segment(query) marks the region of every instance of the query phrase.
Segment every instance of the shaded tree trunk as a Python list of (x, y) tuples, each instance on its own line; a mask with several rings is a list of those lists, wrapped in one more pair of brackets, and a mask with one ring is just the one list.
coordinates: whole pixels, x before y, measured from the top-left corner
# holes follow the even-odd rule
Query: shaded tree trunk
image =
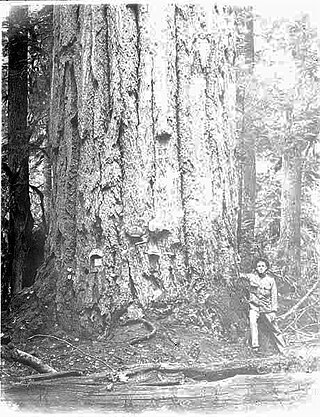
[(189, 288), (198, 289), (229, 284), (235, 274), (237, 184), (235, 171), (234, 150), (235, 85), (233, 64), (235, 58), (234, 17), (231, 9), (224, 8), (149, 4), (145, 5), (56, 6), (54, 12), (54, 49), (50, 135), (52, 160), (52, 199), (48, 245), (48, 256), (55, 259), (55, 308), (58, 320), (64, 327), (83, 332), (102, 332), (109, 328), (113, 319), (132, 303), (143, 308), (159, 298), (173, 299)]
[(27, 129), (28, 89), (27, 59), (28, 49), (28, 15), (27, 6), (11, 7), (9, 19), (9, 42), (8, 65), (8, 165), (10, 172), (10, 187), (9, 192), (10, 196), (9, 243), (9, 260), (8, 277), (4, 278), (8, 283), (12, 296), (22, 289), (26, 262), (28, 254), (33, 224), (33, 220), (30, 210), (29, 185), (29, 137)]

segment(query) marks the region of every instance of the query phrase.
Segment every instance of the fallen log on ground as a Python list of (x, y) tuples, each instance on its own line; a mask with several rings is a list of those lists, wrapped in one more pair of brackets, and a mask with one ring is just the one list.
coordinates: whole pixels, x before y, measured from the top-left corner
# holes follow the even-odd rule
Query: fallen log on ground
[[(167, 376), (168, 385), (173, 385), (177, 376), (176, 384), (184, 383), (185, 379), (197, 381), (217, 381), (229, 378), (238, 375), (259, 375), (274, 372), (278, 372), (284, 369), (296, 369), (300, 360), (292, 356), (288, 357), (275, 355), (271, 357), (263, 358), (256, 358), (240, 361), (230, 361), (201, 365), (197, 365), (189, 366), (177, 363), (149, 363), (137, 365), (133, 365), (124, 369), (118, 373), (115, 379), (115, 375), (107, 371), (85, 375), (74, 375), (71, 373), (79, 371), (69, 371), (64, 374), (59, 372), (56, 378), (51, 377), (47, 378), (37, 375), (30, 377), (19, 378), (22, 380), (28, 380), (31, 384), (49, 379), (46, 384), (64, 384), (73, 383), (80, 384), (102, 382), (113, 382), (117, 381), (124, 383), (144, 384), (146, 382), (151, 385), (165, 385), (167, 384), (163, 379)], [(151, 381), (140, 376), (155, 373), (162, 376), (160, 381), (156, 378)]]
[[(244, 360), (240, 360), (222, 361), (217, 363), (186, 365), (182, 363), (149, 363), (132, 365), (121, 370), (115, 374), (107, 371), (85, 375), (80, 375), (80, 371), (75, 370), (71, 371), (62, 372), (55, 376), (51, 374), (48, 377), (39, 375), (21, 378), (19, 380), (24, 380), (31, 384), (44, 383), (49, 384), (78, 384), (82, 385), (91, 384), (103, 384), (118, 383), (128, 385), (140, 385), (159, 386), (180, 385), (192, 380), (195, 381), (205, 381), (212, 382), (227, 379), (234, 376), (241, 375), (258, 375), (283, 371), (302, 369), (305, 365), (300, 358), (291, 354), (290, 356), (281, 356), (277, 355), (265, 357), (256, 357)], [(319, 369), (310, 369), (308, 367), (307, 371)]]
[(11, 344), (1, 346), (1, 357), (5, 360), (13, 362), (17, 362), (32, 368), (40, 373), (56, 373), (57, 371), (53, 368), (42, 361), (38, 358), (32, 355), (20, 350), (16, 348)]
[(70, 378), (65, 378), (61, 380), (37, 381), (23, 385), (11, 385), (3, 388), (3, 393), (7, 403), (18, 404), (21, 410), (62, 412), (79, 410), (100, 411), (138, 412), (162, 409), (163, 406), (167, 410), (181, 411), (185, 410), (208, 411), (233, 407), (246, 411), (248, 406), (271, 405), (277, 406), (292, 405), (298, 401), (305, 401), (309, 394), (317, 377), (314, 373), (307, 374), (303, 373), (293, 374), (280, 373), (264, 375), (240, 375), (223, 381), (213, 382), (189, 382), (185, 384), (176, 386), (147, 386), (134, 384), (111, 384), (102, 379), (93, 379), (88, 377)]
[(164, 363), (156, 364), (148, 363), (150, 364), (136, 365), (132, 366), (124, 370), (122, 373), (123, 377), (131, 378), (137, 375), (149, 372), (156, 371), (164, 374), (181, 373), (186, 377), (198, 381), (202, 380), (211, 381), (215, 381), (224, 379), (238, 375), (256, 375), (270, 372), (276, 370), (280, 371), (282, 367), (287, 367), (297, 362), (297, 360), (293, 357), (286, 357), (277, 355), (265, 358), (256, 358), (239, 361), (229, 361), (203, 365), (186, 366), (181, 364), (168, 364)]

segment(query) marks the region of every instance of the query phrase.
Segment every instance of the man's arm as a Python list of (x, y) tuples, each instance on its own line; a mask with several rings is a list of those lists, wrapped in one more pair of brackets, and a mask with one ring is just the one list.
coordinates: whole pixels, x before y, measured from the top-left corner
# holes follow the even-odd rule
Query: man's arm
[(259, 286), (259, 285), (254, 274), (250, 273), (240, 273), (240, 278), (244, 280), (246, 283), (247, 284), (251, 285), (249, 286), (255, 288)]

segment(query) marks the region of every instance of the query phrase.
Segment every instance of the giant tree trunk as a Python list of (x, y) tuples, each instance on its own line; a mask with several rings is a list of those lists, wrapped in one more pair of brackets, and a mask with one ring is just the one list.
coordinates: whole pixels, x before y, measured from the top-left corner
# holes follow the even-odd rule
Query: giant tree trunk
[(29, 136), (27, 130), (28, 90), (27, 60), (28, 48), (28, 32), (27, 28), (28, 18), (27, 6), (11, 7), (9, 19), (8, 83), (8, 162), (10, 176), (9, 180), (10, 186), (9, 192), (10, 196), (9, 243), (9, 252), (10, 266), (8, 270), (8, 277), (3, 278), (10, 283), (10, 289), (11, 295), (16, 294), (22, 287), (26, 261), (28, 254), (33, 222), (30, 210), (29, 185)]
[(233, 69), (235, 50), (233, 26), (234, 22), (230, 10), (220, 11), (209, 5), (205, 8), (195, 6), (177, 7), (176, 13), (177, 73), (177, 119), (181, 184), (181, 193), (183, 209), (183, 230), (186, 248), (186, 279), (192, 285), (218, 279), (231, 277), (234, 263), (236, 186), (236, 181), (233, 156), (234, 146), (235, 85)]
[(227, 285), (234, 275), (235, 235), (237, 192), (234, 157), (234, 139), (235, 87), (233, 64), (235, 55), (234, 18), (231, 10), (225, 8), (150, 4), (146, 5), (56, 6), (54, 13), (54, 52), (50, 138), (52, 149), (53, 182), (48, 247), (48, 257), (55, 258), (56, 293), (55, 297), (57, 320), (66, 327), (88, 332), (101, 332), (109, 328), (113, 318), (133, 302), (145, 307), (160, 297), (172, 299), (188, 288), (200, 288), (208, 283), (214, 289), (217, 283)]
[(247, 97), (250, 96), (250, 90), (252, 87), (252, 76), (254, 61), (253, 13), (251, 9), (242, 8), (237, 11), (238, 46), (237, 71), (237, 109), (239, 113), (238, 118), (238, 145), (239, 167), (239, 201), (238, 224), (237, 236), (239, 252), (241, 259), (241, 269), (245, 271), (249, 272), (252, 267), (252, 261), (255, 250), (254, 240), (255, 230), (255, 210), (256, 188), (256, 166), (255, 143), (255, 135), (252, 129), (252, 122), (248, 113), (248, 101)]
[(298, 143), (295, 147), (292, 143), (289, 149), (288, 147), (282, 156), (283, 164), (283, 179), (282, 188), (281, 211), (280, 242), (280, 255), (283, 261), (283, 274), (291, 279), (295, 282), (299, 282), (301, 271), (301, 187), (302, 165), (302, 151)]

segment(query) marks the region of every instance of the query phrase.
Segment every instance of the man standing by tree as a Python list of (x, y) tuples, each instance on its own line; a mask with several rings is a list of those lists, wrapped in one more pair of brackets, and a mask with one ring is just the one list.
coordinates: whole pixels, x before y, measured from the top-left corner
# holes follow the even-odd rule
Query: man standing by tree
[(251, 344), (254, 351), (258, 351), (259, 347), (258, 319), (260, 318), (271, 332), (273, 339), (280, 353), (283, 352), (285, 345), (284, 339), (276, 322), (276, 312), (278, 307), (277, 294), (277, 287), (274, 278), (268, 273), (269, 269), (269, 263), (266, 259), (258, 258), (255, 262), (255, 272), (251, 274), (240, 274), (241, 278), (244, 278), (248, 280), (250, 284), (250, 291), (249, 306), (250, 304), (249, 316), (251, 336)]

